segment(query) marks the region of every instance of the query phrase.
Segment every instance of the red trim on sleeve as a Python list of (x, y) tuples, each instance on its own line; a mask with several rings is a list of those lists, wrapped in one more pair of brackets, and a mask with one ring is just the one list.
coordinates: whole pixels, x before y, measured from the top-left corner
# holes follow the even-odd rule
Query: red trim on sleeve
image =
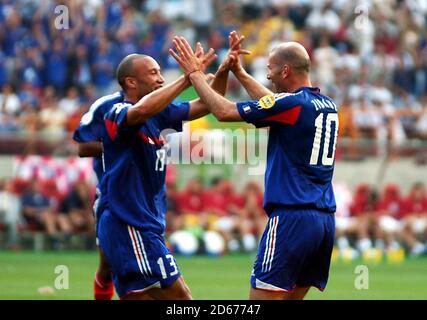
[(118, 128), (117, 123), (111, 120), (107, 119), (105, 119), (105, 123), (106, 127), (109, 137), (114, 141), (117, 135)]
[(295, 107), (272, 116), (263, 119), (263, 121), (274, 121), (286, 124), (293, 125), (297, 122), (301, 110), (301, 106), (295, 106)]

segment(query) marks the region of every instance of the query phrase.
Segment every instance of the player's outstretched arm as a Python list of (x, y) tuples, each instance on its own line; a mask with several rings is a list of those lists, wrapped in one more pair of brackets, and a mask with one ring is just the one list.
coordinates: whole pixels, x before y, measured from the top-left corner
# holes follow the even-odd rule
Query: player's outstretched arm
[[(126, 117), (126, 123), (129, 125), (136, 125), (144, 123), (149, 118), (162, 111), (184, 90), (190, 86), (190, 83), (187, 77), (183, 75), (173, 82), (166, 86), (150, 93), (142, 98), (128, 110)], [(198, 56), (201, 63), (200, 68), (204, 71), (216, 57), (213, 49), (210, 49), (208, 53)]]
[[(257, 81), (248, 73), (246, 71), (242, 66), (238, 52), (235, 51), (231, 53), (231, 56), (234, 61), (232, 69), (231, 69), (234, 74), (238, 80), (242, 85), (248, 93), (252, 99), (257, 100), (267, 95), (274, 94), (270, 90), (261, 84)], [(239, 36), (236, 31), (232, 31), (228, 37), (235, 40), (232, 41), (237, 41), (242, 42), (245, 36)], [(250, 52), (246, 50), (241, 50), (241, 52), (245, 54), (249, 54)]]
[(81, 143), (78, 144), (78, 153), (79, 157), (98, 157), (102, 155), (102, 146), (101, 142), (93, 141), (89, 142)]
[(177, 60), (185, 74), (189, 78), (200, 98), (206, 105), (209, 111), (213, 113), (216, 118), (220, 121), (243, 121), (237, 109), (236, 104), (223, 97), (210, 87), (206, 80), (206, 77), (201, 69), (201, 59), (196, 57), (187, 41), (182, 37), (175, 37), (174, 42), (177, 52), (171, 51), (171, 55)]

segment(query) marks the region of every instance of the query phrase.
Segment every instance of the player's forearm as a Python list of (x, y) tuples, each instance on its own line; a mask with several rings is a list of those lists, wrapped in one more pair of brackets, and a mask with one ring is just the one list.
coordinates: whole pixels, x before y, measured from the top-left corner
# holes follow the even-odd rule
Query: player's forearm
[(234, 73), (236, 77), (248, 93), (249, 95), (252, 99), (257, 100), (267, 95), (269, 95), (273, 94), (269, 89), (265, 87), (257, 81), (249, 74), (242, 68), (241, 68), (235, 72)]
[(209, 111), (220, 121), (227, 121), (229, 112), (235, 108), (235, 104), (225, 98), (219, 94), (209, 86), (205, 79), (204, 73), (199, 72), (194, 72), (190, 74), (190, 80), (202, 101), (205, 103)]
[(215, 75), (215, 77), (211, 85), (212, 89), (213, 89), (221, 95), (224, 96), (226, 92), (227, 88), (228, 80), (229, 70), (221, 65)]
[(102, 155), (102, 145), (101, 143), (96, 141), (91, 141), (93, 142), (79, 143), (78, 146), (78, 153), (79, 157), (98, 157)]
[(185, 76), (182, 76), (170, 84), (162, 88), (152, 92), (145, 96), (141, 99), (132, 107), (129, 110), (126, 117), (126, 121), (128, 125), (134, 125), (141, 124), (154, 115), (162, 111), (184, 90), (189, 86), (189, 83)]
[[(224, 97), (226, 90), (229, 70), (220, 68), (215, 75), (215, 77), (211, 85), (211, 88)], [(195, 100), (191, 102), (190, 107), (189, 120), (194, 120), (202, 117), (210, 113), (210, 112), (206, 104), (200, 99)]]

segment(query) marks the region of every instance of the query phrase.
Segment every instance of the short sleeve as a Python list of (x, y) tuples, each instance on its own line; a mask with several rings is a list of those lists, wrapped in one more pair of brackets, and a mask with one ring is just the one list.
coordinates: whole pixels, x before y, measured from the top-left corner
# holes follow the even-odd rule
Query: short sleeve
[(125, 123), (127, 113), (129, 109), (132, 105), (128, 103), (116, 103), (112, 108), (104, 117), (104, 122), (109, 138), (113, 141), (119, 140), (121, 137), (123, 135), (129, 131), (129, 127)]
[(296, 94), (280, 93), (282, 94), (268, 95), (261, 98), (262, 99), (237, 103), (237, 108), (242, 119), (247, 122), (253, 124), (258, 127), (270, 126), (272, 125), (279, 124), (294, 125), (298, 120), (301, 109), (301, 105)]
[(158, 123), (160, 131), (167, 129), (172, 129), (179, 132), (182, 131), (182, 125), (183, 121), (189, 120), (189, 112), (190, 104), (187, 102), (184, 103), (176, 104), (171, 104), (166, 107), (162, 112), (157, 115)]
[(103, 120), (103, 114), (97, 111), (93, 112), (90, 109), (82, 118), (80, 122), (79, 126), (75, 131), (73, 135), (73, 139), (77, 142), (82, 143), (93, 141), (99, 141), (101, 138), (102, 126), (104, 125)]

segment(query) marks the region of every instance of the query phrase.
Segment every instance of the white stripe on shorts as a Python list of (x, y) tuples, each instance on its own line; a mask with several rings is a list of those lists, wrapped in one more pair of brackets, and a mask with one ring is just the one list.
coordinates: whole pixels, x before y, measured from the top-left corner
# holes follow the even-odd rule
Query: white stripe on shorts
[(279, 216), (276, 216), (274, 219), (272, 237), (272, 253), (271, 253), (269, 261), (267, 261), (267, 271), (270, 271), (272, 267), (272, 262), (274, 258), (276, 241), (277, 237), (277, 228), (279, 221)]
[(265, 266), (268, 256), (269, 247), (271, 234), (272, 230), (273, 219), (270, 219), (269, 222), (269, 230), (267, 234), (266, 240), (266, 244), (264, 256), (262, 266), (262, 272), (266, 271), (265, 270)]
[(143, 258), (148, 269), (148, 271), (152, 276), (152, 273), (148, 259), (146, 254), (145, 247), (143, 243), (142, 238), (139, 231), (136, 231), (139, 241), (140, 244), (142, 249), (143, 254)]
[(143, 260), (143, 256), (140, 250), (140, 249), (137, 237), (134, 231), (133, 227), (129, 226), (128, 225), (128, 229), (134, 251), (135, 256), (141, 273), (145, 275), (147, 274), (148, 276), (145, 264)]

